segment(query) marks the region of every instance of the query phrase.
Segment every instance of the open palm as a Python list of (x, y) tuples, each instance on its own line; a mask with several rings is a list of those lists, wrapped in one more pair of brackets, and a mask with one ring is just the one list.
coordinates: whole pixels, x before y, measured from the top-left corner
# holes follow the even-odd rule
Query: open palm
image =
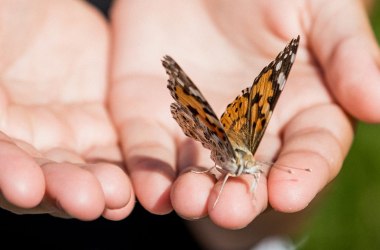
[[(176, 3), (133, 1), (115, 3), (112, 14), (112, 29), (114, 37), (114, 58), (112, 72), (111, 108), (121, 140), (127, 166), (137, 198), (145, 208), (154, 213), (161, 214), (167, 213), (173, 209), (182, 217), (191, 219), (203, 217), (208, 214), (215, 223), (226, 228), (239, 228), (245, 226), (269, 206), (283, 212), (295, 212), (304, 209), (323, 187), (336, 176), (350, 147), (353, 135), (353, 124), (347, 112), (360, 119), (379, 122), (380, 116), (373, 108), (377, 105), (380, 88), (371, 83), (380, 80), (374, 58), (377, 54), (377, 46), (371, 34), (363, 8), (358, 2), (322, 1), (257, 1), (245, 4), (225, 4), (218, 1)], [(297, 170), (290, 174), (278, 168), (271, 169), (267, 179), (262, 177), (253, 199), (248, 190), (253, 176), (243, 176), (229, 180), (216, 207), (212, 209), (222, 181), (216, 183), (212, 176), (192, 173), (184, 171), (193, 166), (211, 167), (210, 152), (184, 135), (170, 115), (169, 106), (172, 100), (166, 86), (167, 78), (159, 60), (167, 53), (178, 62), (202, 92), (219, 116), (243, 88), (249, 87), (256, 76), (283, 48), (289, 40), (298, 35), (302, 38), (296, 60), (286, 86), (280, 98), (266, 133), (256, 155), (262, 159), (275, 160), (278, 165), (312, 169), (311, 173)], [(355, 25), (348, 26), (344, 23), (351, 16), (355, 17)], [(361, 80), (367, 80), (366, 88), (361, 87)], [(363, 73), (368, 75), (366, 79), (362, 79)], [(144, 13), (143, 19), (139, 13)]]
[(48, 213), (61, 217), (73, 217), (84, 220), (94, 219), (101, 215), (110, 219), (124, 218), (130, 211), (134, 204), (130, 183), (122, 168), (109, 162), (120, 163), (121, 158), (117, 143), (117, 137), (106, 109), (108, 48), (109, 42), (106, 23), (96, 11), (88, 8), (84, 2), (43, 1), (35, 2), (25, 1), (23, 6), (4, 1), (2, 5), (0, 18), (2, 26), (0, 38), (1, 50), (1, 77), (0, 94), (1, 98), (0, 171), (1, 207), (17, 213)]

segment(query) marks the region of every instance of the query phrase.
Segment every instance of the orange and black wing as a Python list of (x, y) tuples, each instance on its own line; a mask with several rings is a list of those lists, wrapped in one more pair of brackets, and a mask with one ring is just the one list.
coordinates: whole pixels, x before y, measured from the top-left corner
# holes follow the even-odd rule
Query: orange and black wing
[(162, 62), (169, 77), (168, 84), (167, 86), (175, 102), (171, 104), (171, 112), (174, 118), (187, 136), (201, 142), (204, 147), (211, 150), (211, 157), (215, 162), (218, 165), (224, 168), (229, 168), (231, 161), (233, 161), (235, 156), (233, 149), (222, 125), (207, 101), (196, 86), (175, 61), (170, 56), (165, 56)]
[(249, 149), (254, 154), (263, 136), (279, 97), (284, 87), (285, 83), (295, 59), (299, 42), (299, 35), (296, 39), (292, 39), (290, 43), (278, 55), (275, 60), (265, 67), (255, 79), (251, 88), (246, 89), (230, 104), (227, 107), (221, 118), (221, 122), (228, 136), (236, 142), (237, 146)]

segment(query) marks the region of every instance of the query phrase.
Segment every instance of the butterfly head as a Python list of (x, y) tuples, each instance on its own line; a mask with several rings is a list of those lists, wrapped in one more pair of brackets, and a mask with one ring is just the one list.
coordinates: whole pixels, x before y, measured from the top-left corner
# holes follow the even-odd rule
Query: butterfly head
[(252, 154), (248, 149), (242, 148), (236, 148), (234, 149), (235, 153), (235, 157), (236, 171), (232, 174), (235, 176), (239, 176), (242, 174), (253, 174), (261, 172), (261, 171), (258, 164), (256, 164), (256, 161)]

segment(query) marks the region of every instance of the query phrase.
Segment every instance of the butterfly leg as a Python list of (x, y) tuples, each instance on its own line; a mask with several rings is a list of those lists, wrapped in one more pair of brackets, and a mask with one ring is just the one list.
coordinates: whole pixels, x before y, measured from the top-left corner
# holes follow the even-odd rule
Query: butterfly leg
[(250, 190), (251, 193), (254, 193), (257, 187), (261, 174), (261, 172), (258, 172), (253, 174), (254, 178), (254, 179), (251, 185)]
[(208, 169), (204, 170), (191, 170), (192, 173), (201, 174), (205, 174), (210, 173), (215, 167), (216, 169), (216, 163), (214, 166)]
[(260, 169), (260, 171), (253, 174), (254, 179), (252, 183), (250, 189), (251, 194), (252, 192), (252, 197), (254, 201), (256, 199), (255, 192), (257, 188), (261, 174), (263, 173)]
[(214, 209), (220, 197), (226, 183), (228, 179), (231, 175), (229, 173), (225, 175), (223, 182), (217, 197), (213, 205), (213, 209)]

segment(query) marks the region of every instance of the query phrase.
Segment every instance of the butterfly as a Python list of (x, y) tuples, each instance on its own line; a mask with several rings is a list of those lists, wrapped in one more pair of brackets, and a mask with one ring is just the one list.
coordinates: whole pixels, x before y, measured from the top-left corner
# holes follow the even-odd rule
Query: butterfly
[(176, 62), (169, 56), (164, 56), (162, 63), (169, 77), (167, 86), (175, 102), (170, 105), (171, 112), (173, 117), (182, 129), (185, 135), (198, 141), (206, 148), (211, 150), (211, 158), (215, 163), (214, 167), (221, 173), (225, 175), (222, 186), (214, 204), (214, 208), (229, 177), (236, 177), (246, 173), (254, 176), (254, 181), (251, 186), (251, 191), (253, 192), (263, 171), (254, 156), (270, 120), (276, 104), (284, 86), (295, 59), (299, 43), (300, 36), (290, 41), (286, 47), (281, 51), (273, 61), (268, 64), (254, 80), (252, 86), (247, 88), (228, 105), (225, 111), (219, 119), (201, 92)]

